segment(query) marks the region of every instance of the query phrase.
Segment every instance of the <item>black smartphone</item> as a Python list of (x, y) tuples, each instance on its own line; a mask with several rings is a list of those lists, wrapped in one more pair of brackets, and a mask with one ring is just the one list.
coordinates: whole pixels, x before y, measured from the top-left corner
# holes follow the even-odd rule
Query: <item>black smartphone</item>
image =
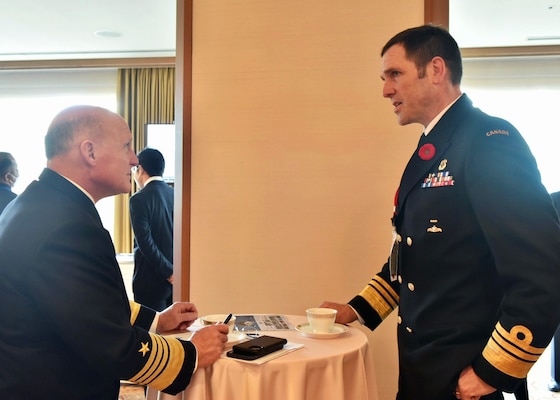
[(265, 335), (233, 346), (231, 350), (226, 353), (228, 357), (249, 360), (254, 360), (279, 350), (288, 342), (285, 338), (279, 338)]

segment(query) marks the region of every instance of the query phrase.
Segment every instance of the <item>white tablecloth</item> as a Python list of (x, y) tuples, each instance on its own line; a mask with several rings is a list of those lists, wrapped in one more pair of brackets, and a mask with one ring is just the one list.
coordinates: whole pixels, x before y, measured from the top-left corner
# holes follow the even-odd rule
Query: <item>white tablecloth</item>
[[(147, 389), (147, 400), (169, 400), (173, 399), (192, 400), (372, 400), (378, 400), (373, 361), (366, 335), (357, 328), (349, 327), (348, 331), (337, 337), (329, 339), (320, 339), (304, 337), (298, 331), (266, 331), (261, 334), (286, 338), (291, 343), (303, 344), (303, 348), (294, 351), (260, 365), (255, 365), (239, 361), (226, 357), (225, 352), (216, 363), (209, 367), (197, 370), (186, 390), (174, 396)], [(294, 326), (306, 322), (306, 317), (289, 315), (287, 317)]]

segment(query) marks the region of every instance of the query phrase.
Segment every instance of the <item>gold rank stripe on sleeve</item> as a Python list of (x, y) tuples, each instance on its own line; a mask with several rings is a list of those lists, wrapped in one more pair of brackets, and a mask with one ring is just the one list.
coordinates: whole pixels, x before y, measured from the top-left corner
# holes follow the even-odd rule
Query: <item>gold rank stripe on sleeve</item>
[(510, 332), (506, 330), (498, 323), (483, 352), (483, 357), (496, 368), (505, 374), (521, 379), (526, 377), (530, 369), (546, 349), (531, 346), (533, 335), (531, 331), (526, 327), (518, 325), (512, 328)]
[[(185, 355), (183, 346), (178, 339), (170, 337), (165, 338), (161, 336), (150, 333), (151, 345), (150, 351), (145, 356), (147, 359), (143, 368), (133, 377), (130, 380), (142, 385), (148, 385), (158, 390), (163, 390), (172, 384), (182, 368)], [(143, 350), (139, 347), (139, 351)]]
[(131, 320), (130, 322), (133, 326), (139, 313), (141, 307), (140, 304), (137, 303), (129, 300), (129, 302), (131, 310)]
[(384, 319), (397, 307), (399, 299), (398, 295), (388, 283), (378, 276), (375, 276), (363, 290), (360, 294), (371, 306), (379, 314), (382, 319)]

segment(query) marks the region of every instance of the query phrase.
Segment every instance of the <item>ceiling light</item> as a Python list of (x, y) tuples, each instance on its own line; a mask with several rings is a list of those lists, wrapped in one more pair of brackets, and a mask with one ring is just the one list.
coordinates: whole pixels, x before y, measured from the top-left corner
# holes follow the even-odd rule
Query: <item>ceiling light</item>
[(123, 36), (121, 34), (121, 33), (114, 31), (110, 31), (101, 30), (99, 31), (94, 32), (94, 33), (95, 36), (107, 38), (115, 38)]
[(547, 40), (551, 41), (560, 40), (560, 36), (556, 36), (556, 35), (554, 36), (531, 36), (527, 37), (527, 40), (530, 41), (536, 41), (541, 40), (545, 41)]

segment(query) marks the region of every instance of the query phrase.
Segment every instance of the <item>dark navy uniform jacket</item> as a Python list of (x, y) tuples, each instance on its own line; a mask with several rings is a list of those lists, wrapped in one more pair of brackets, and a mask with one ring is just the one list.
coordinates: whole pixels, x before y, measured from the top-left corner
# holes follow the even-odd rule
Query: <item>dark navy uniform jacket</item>
[(119, 380), (129, 380), (174, 394), (184, 389), (190, 381), (196, 362), (196, 349), (192, 343), (148, 332), (155, 316), (155, 311), (128, 300), (111, 237), (103, 227), (94, 204), (78, 187), (50, 169), (45, 169), (38, 180), (30, 184), (26, 190), (15, 199), (0, 217), (0, 331), (0, 400), (45, 398), (61, 400), (90, 399), (118, 399)]
[(398, 306), (399, 386), (398, 400), (452, 400), (460, 372), (470, 364), (484, 381), (502, 391), (513, 391), (545, 349), (560, 321), (560, 227), (549, 195), (541, 183), (539, 171), (529, 148), (516, 129), (507, 121), (489, 116), (474, 107), (464, 94), (444, 115), (429, 134), (421, 139), (402, 176), (393, 219), (398, 247), (396, 279), (391, 279), (389, 262), (349, 304), (355, 308), (369, 328), (373, 329)]

